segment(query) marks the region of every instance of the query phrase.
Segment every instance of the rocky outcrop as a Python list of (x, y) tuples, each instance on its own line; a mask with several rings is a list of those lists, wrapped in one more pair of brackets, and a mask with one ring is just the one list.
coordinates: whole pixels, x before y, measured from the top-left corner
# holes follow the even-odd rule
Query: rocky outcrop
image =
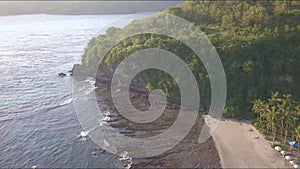
[[(95, 86), (98, 86), (98, 84), (110, 84), (112, 83), (112, 79), (115, 69), (118, 66), (113, 66), (110, 68), (99, 68), (96, 74), (96, 78)], [(87, 66), (78, 64), (75, 64), (70, 72), (70, 76), (73, 76), (74, 78), (81, 79), (87, 79), (85, 78), (90, 77), (94, 76), (92, 72)], [(147, 93), (147, 91), (144, 87), (144, 83), (141, 77), (137, 76), (135, 76), (130, 85), (130, 91), (135, 92)], [(119, 83), (121, 83), (117, 85), (123, 85), (122, 83), (122, 79), (119, 79)], [(125, 78), (127, 78), (126, 75)]]
[(78, 64), (74, 64), (72, 69), (73, 70), (69, 71), (71, 76), (78, 77), (86, 77), (90, 76), (90, 72), (88, 68), (86, 66)]

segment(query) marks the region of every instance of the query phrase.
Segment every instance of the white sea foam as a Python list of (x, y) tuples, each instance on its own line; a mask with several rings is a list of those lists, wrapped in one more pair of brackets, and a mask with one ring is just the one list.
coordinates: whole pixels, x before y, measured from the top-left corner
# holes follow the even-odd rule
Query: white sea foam
[(74, 99), (72, 98), (61, 102), (59, 105), (61, 106), (66, 105), (72, 103)]

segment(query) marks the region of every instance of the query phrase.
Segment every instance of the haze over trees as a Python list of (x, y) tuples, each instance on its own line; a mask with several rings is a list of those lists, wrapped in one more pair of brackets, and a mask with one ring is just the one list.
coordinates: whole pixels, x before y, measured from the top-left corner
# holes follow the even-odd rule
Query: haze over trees
[(61, 14), (76, 15), (85, 15), (108, 14), (128, 14), (144, 12), (153, 12), (162, 10), (166, 8), (183, 2), (181, 1), (0, 1), (0, 15), (6, 15), (29, 14), (58, 14), (63, 15)]
[[(227, 82), (227, 99), (225, 113), (226, 117), (233, 117), (254, 118), (259, 116), (252, 111), (252, 102), (256, 99), (266, 100), (271, 93), (277, 91), (283, 94), (290, 93), (296, 101), (300, 99), (300, 17), (300, 1), (199, 1), (188, 1), (182, 4), (166, 9), (165, 12), (179, 16), (193, 23), (206, 34), (214, 45), (220, 56), (225, 70)], [(188, 65), (193, 72), (197, 81), (202, 85), (199, 89), (201, 94), (201, 102), (203, 106), (209, 106), (210, 100), (210, 87), (209, 78), (204, 67), (192, 51), (178, 40), (166, 37), (150, 34), (134, 36), (119, 42), (105, 57), (102, 66), (108, 69), (112, 69), (118, 63), (127, 56), (139, 50), (146, 48), (159, 48), (167, 50), (176, 54)], [(117, 28), (112, 28), (108, 29), (105, 35), (101, 35), (91, 40), (86, 49), (82, 59), (82, 64), (92, 69), (96, 69), (107, 45), (113, 43), (117, 36), (138, 27), (142, 27), (148, 19), (144, 19), (139, 21), (135, 21), (121, 29)], [(156, 88), (160, 88), (171, 98), (176, 101), (180, 96), (177, 85), (172, 78), (163, 72), (155, 70), (150, 70), (141, 73), (145, 81), (144, 87), (149, 90)], [(269, 129), (275, 130), (274, 124), (270, 124)], [(282, 126), (282, 133), (286, 132)]]

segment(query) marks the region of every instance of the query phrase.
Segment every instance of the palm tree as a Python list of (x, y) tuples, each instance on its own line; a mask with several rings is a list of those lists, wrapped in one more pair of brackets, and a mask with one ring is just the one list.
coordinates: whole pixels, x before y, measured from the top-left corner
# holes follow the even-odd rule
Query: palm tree
[(254, 112), (259, 114), (259, 122), (261, 126), (261, 124), (262, 118), (264, 110), (263, 109), (264, 102), (259, 99), (257, 99), (252, 102), (253, 104), (252, 109)]
[(285, 126), (287, 115), (286, 117), (287, 113), (286, 108), (287, 106), (286, 105), (287, 101), (285, 99), (281, 99), (279, 104), (276, 106), (278, 106), (279, 114), (280, 117), (279, 118), (281, 126), (280, 127), (280, 133), (281, 137), (283, 136), (284, 124)]
[(271, 127), (271, 128), (273, 139), (274, 142), (276, 139), (277, 126), (280, 113), (278, 110), (278, 102), (281, 100), (277, 98), (278, 94), (278, 92), (275, 92), (274, 94), (273, 92), (270, 99), (268, 99), (269, 105), (269, 111), (268, 118), (268, 122)]
[(295, 116), (295, 121), (293, 125), (291, 125), (292, 131), (291, 129), (292, 135), (292, 140), (294, 140), (295, 130), (295, 129), (297, 125), (296, 123), (299, 122), (299, 118), (298, 118), (300, 114), (300, 105), (296, 104), (298, 105), (295, 105), (293, 109), (293, 113)]
[(297, 119), (293, 111), (292, 112), (293, 104), (292, 95), (290, 94), (288, 94), (283, 96), (284, 98), (280, 100), (280, 105), (279, 103), (278, 108), (280, 112), (281, 130), (281, 137), (283, 134), (283, 129), (285, 132), (284, 142), (286, 142), (288, 132), (288, 128), (290, 127), (294, 127), (295, 123)]
[(265, 129), (266, 129), (267, 133), (271, 132), (274, 141), (276, 140), (277, 132), (279, 129), (282, 137), (284, 134), (284, 141), (285, 143), (290, 132), (292, 136), (292, 140), (294, 140), (294, 135), (296, 135), (296, 138), (299, 142), (300, 136), (300, 127), (298, 126), (300, 121), (300, 105), (292, 99), (292, 95), (290, 94), (283, 95), (283, 98), (278, 98), (278, 92), (274, 92), (276, 93), (272, 93), (271, 98), (267, 102), (257, 99), (252, 102), (253, 104), (252, 109), (255, 113), (259, 114), (259, 127)]
[[(299, 144), (300, 142), (300, 125), (297, 125), (299, 126), (295, 129), (296, 139), (298, 142)], [(300, 149), (299, 148), (300, 146), (298, 145), (298, 154), (299, 152)]]

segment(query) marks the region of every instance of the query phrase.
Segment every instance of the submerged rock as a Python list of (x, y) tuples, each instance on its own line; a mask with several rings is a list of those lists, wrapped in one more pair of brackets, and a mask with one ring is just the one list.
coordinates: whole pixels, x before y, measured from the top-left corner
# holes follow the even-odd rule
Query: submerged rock
[(98, 156), (96, 152), (94, 151), (93, 150), (92, 155), (93, 157), (97, 157)]
[(58, 76), (63, 77), (67, 75), (64, 73), (59, 73)]

